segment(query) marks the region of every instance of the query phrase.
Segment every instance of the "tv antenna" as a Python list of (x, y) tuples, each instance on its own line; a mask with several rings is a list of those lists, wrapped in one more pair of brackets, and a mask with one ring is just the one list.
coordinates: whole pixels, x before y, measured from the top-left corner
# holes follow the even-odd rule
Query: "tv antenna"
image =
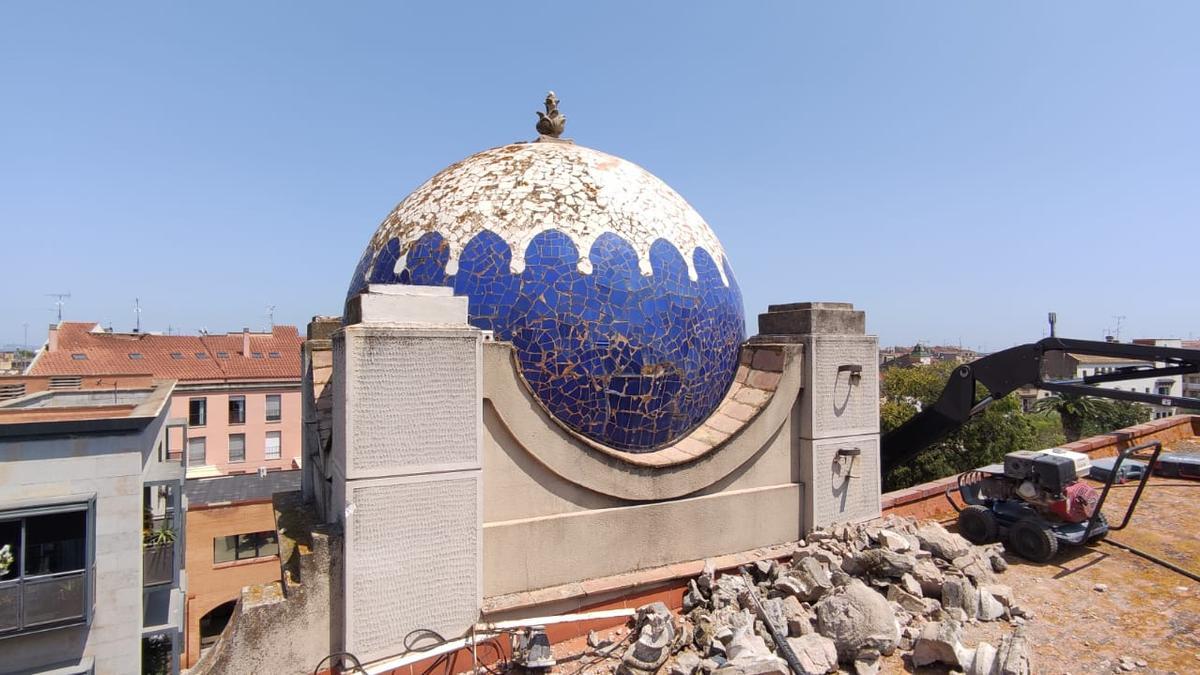
[(56, 298), (55, 304), (57, 308), (57, 322), (61, 324), (63, 316), (63, 307), (68, 299), (72, 296), (68, 291), (67, 293), (47, 293), (46, 296)]
[(140, 315), (142, 311), (140, 307), (140, 299), (135, 297), (135, 332), (140, 334)]
[(273, 316), (276, 305), (270, 305), (266, 307), (266, 312), (269, 323), (269, 327), (268, 330), (273, 331), (274, 325), (274, 321)]
[(1120, 337), (1121, 329), (1122, 324), (1127, 317), (1124, 315), (1115, 315), (1111, 318), (1113, 318), (1115, 322), (1115, 327), (1113, 331), (1114, 338), (1118, 342), (1120, 341)]

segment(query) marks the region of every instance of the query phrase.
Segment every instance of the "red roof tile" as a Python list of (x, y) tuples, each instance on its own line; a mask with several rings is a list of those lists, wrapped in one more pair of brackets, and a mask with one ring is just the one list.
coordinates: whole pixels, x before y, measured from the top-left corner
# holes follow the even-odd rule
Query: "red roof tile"
[(300, 378), (300, 349), (303, 342), (294, 326), (276, 326), (271, 333), (249, 333), (249, 354), (243, 354), (243, 333), (195, 336), (117, 333), (105, 332), (96, 323), (62, 322), (58, 328), (57, 345), (54, 351), (41, 351), (29, 371), (28, 375), (67, 375), (144, 374), (182, 381), (296, 379)]

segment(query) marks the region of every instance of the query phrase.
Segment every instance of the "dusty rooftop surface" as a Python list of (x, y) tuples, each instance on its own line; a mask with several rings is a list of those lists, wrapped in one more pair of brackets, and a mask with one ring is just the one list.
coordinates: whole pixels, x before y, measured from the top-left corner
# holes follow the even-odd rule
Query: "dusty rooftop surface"
[[(1156, 563), (1103, 542), (1087, 547), (1065, 549), (1053, 562), (1039, 566), (1006, 553), (1010, 568), (999, 576), (999, 582), (1012, 587), (1020, 605), (1034, 616), (1024, 626), (1034, 654), (1033, 673), (1072, 674), (1121, 672), (1121, 658), (1138, 673), (1200, 673), (1200, 583)], [(1200, 569), (1200, 481), (1152, 477), (1128, 528), (1109, 534), (1110, 539), (1133, 547), (1197, 574)], [(628, 641), (605, 656), (588, 647), (583, 637), (554, 645), (558, 673), (612, 673), (617, 667)], [(968, 622), (961, 642), (971, 649), (981, 640), (997, 645), (1001, 636), (1014, 630), (1008, 622)], [(1104, 510), (1110, 522), (1118, 525), (1136, 489), (1136, 483), (1114, 486)], [(916, 668), (899, 651), (882, 661), (880, 674), (953, 672), (941, 665)], [(600, 632), (600, 637), (619, 642), (630, 635), (627, 627)], [(1200, 447), (1197, 438), (1170, 444), (1169, 450), (1193, 451)], [(669, 673), (670, 661), (659, 672)]]

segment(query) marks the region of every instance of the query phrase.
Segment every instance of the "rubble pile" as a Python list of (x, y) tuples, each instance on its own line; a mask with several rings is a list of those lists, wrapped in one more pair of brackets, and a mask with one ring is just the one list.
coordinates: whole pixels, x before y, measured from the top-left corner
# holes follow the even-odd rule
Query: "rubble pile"
[[(683, 614), (677, 621), (661, 602), (640, 609), (634, 629), (637, 639), (626, 650), (618, 670), (621, 675), (649, 675), (664, 669), (670, 675), (776, 675), (836, 673), (840, 668), (860, 674), (878, 673), (881, 658), (902, 650), (916, 667), (937, 663), (968, 675), (1019, 675), (1031, 673), (1030, 651), (1022, 626), (1031, 617), (1016, 604), (1010, 587), (999, 584), (996, 575), (1007, 567), (999, 545), (975, 546), (939, 525), (890, 516), (871, 522), (816, 531), (799, 543), (790, 561), (761, 560), (740, 571), (718, 575), (710, 564), (691, 582), (684, 598)], [(970, 622), (1008, 620), (1015, 629), (995, 646), (982, 641), (972, 649), (962, 643), (963, 625)]]

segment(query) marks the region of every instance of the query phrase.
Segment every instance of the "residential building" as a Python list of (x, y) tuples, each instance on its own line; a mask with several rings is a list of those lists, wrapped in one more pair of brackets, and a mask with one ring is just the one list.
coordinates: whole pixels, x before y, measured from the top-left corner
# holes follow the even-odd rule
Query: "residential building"
[(0, 375), (15, 375), (23, 373), (30, 363), (32, 358), (32, 353), (25, 350), (16, 350), (14, 351), (0, 351)]
[(928, 365), (941, 362), (968, 363), (979, 358), (980, 354), (976, 351), (960, 347), (938, 345), (929, 348), (920, 342), (911, 348), (896, 346), (880, 349), (880, 365), (888, 368), (897, 367), (907, 367), (917, 365)]
[(300, 337), (294, 326), (275, 326), (271, 332), (186, 335), (165, 335), (139, 332), (121, 333), (104, 329), (97, 323), (63, 322), (50, 328), (47, 342), (37, 354), (28, 371), (30, 375), (60, 378), (56, 388), (66, 388), (85, 378), (112, 377), (121, 374), (145, 374), (179, 381), (171, 401), (170, 417), (187, 419), (187, 436), (172, 447), (186, 448), (188, 477), (210, 476), (295, 468), (300, 460)]
[[(1087, 376), (1102, 375), (1125, 369), (1152, 368), (1156, 366), (1155, 362), (1131, 358), (1098, 356), (1069, 353), (1047, 353), (1045, 360), (1045, 376), (1050, 379), (1080, 379)], [(1144, 378), (1099, 383), (1094, 386), (1106, 389), (1130, 391), (1168, 396), (1185, 396), (1183, 375), (1158, 375)], [(1182, 341), (1177, 339), (1134, 339), (1134, 344), (1170, 347), (1182, 347)], [(1150, 405), (1153, 419), (1158, 419), (1176, 414), (1177, 410), (1174, 406)], [(1160, 362), (1157, 367), (1165, 367)]]
[(216, 642), (233, 612), (243, 587), (278, 580), (281, 576), (275, 518), (272, 502), (272, 493), (299, 490), (301, 481), (300, 470), (267, 472), (187, 480), (185, 488), (188, 504), (188, 525), (187, 576), (189, 583), (185, 609), (182, 667), (189, 668), (195, 665), (202, 654)]
[(183, 490), (184, 470), (170, 444), (171, 428), (185, 423), (168, 421), (174, 380), (129, 379), (126, 386), (39, 391), (0, 402), (0, 586), (0, 672), (102, 673), (177, 672), (182, 640), (181, 612), (186, 578), (181, 572), (185, 540)]
[[(1200, 374), (1188, 374), (1183, 377), (1183, 396), (1200, 398)], [(1193, 349), (1200, 350), (1200, 340), (1190, 340), (1188, 341), (1181, 341), (1181, 346), (1188, 349)]]

